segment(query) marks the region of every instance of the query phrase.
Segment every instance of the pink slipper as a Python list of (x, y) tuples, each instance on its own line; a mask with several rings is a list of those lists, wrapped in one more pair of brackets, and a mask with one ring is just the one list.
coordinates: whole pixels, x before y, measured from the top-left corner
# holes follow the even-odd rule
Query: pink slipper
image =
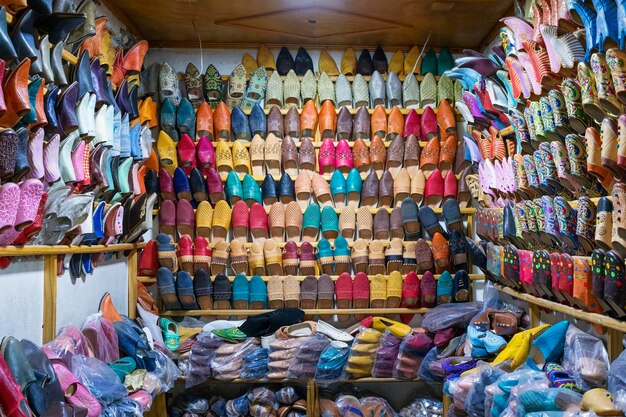
[(348, 143), (345, 139), (341, 139), (338, 143), (336, 149), (336, 166), (338, 170), (345, 174), (349, 173), (350, 170), (354, 167), (352, 151)]
[(71, 371), (66, 367), (58, 356), (49, 348), (45, 346), (41, 348), (51, 361), (53, 368), (59, 380), (62, 389), (65, 394), (65, 398), (68, 403), (75, 406), (86, 408), (88, 417), (98, 417), (101, 411), (101, 407), (99, 403)]
[(170, 236), (174, 239), (176, 235), (176, 203), (171, 200), (164, 200), (161, 204), (159, 212), (159, 221), (160, 231)]
[(159, 189), (162, 200), (167, 200), (174, 201), (176, 200), (175, 196), (175, 192), (173, 182), (173, 178), (165, 168), (161, 168), (159, 172)]
[(320, 175), (323, 175), (325, 173), (331, 173), (337, 168), (336, 151), (333, 143), (333, 139), (329, 138), (325, 139), (320, 147), (318, 158), (319, 170)]
[(84, 161), (85, 142), (81, 140), (76, 148), (72, 151), (71, 156), (72, 164), (74, 171), (75, 176), (75, 180), (77, 183), (81, 183), (85, 180)]
[[(46, 172), (44, 163), (43, 154), (44, 134), (44, 130), (40, 128), (31, 137), (28, 142), (27, 152), (28, 164), (30, 169), (28, 178), (43, 179)], [(56, 156), (58, 158), (58, 152)]]
[(56, 133), (43, 147), (43, 153), (44, 177), (46, 182), (51, 183), (56, 182), (60, 178), (59, 163), (59, 154), (60, 136)]
[(39, 207), (39, 203), (44, 192), (43, 185), (39, 179), (29, 179), (21, 183), (20, 188), (20, 198), (15, 223), (15, 230), (19, 232), (33, 222), (37, 214)]
[(196, 147), (197, 159), (197, 163), (198, 167), (202, 174), (206, 176), (208, 173), (208, 168), (215, 166), (215, 149), (211, 142), (206, 136), (202, 136), (199, 140)]
[(0, 233), (14, 226), (20, 199), (20, 189), (18, 185), (14, 183), (6, 183), (0, 187)]

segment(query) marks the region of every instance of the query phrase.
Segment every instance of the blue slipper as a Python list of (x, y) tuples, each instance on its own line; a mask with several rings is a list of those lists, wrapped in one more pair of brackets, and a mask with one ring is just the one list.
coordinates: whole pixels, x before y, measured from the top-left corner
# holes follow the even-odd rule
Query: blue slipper
[(248, 304), (250, 300), (250, 283), (247, 278), (244, 274), (238, 274), (235, 278), (233, 282), (233, 293), (232, 297), (234, 309), (241, 309), (243, 310), (248, 309)]
[(250, 293), (249, 300), (251, 309), (264, 309), (267, 307), (267, 303), (268, 297), (266, 284), (259, 275), (255, 275), (251, 278), (249, 286), (250, 288)]
[(193, 310), (198, 309), (198, 307), (194, 293), (193, 284), (193, 280), (189, 273), (185, 271), (178, 271), (175, 284), (176, 288), (176, 292), (184, 310)]
[(166, 310), (181, 310), (182, 306), (176, 294), (175, 282), (173, 273), (167, 268), (162, 267), (157, 270), (157, 282), (159, 294), (162, 300)]
[(173, 179), (174, 188), (178, 199), (184, 199), (190, 201), (192, 200), (191, 190), (190, 188), (189, 179), (186, 173), (181, 167), (177, 167), (174, 172)]
[(449, 303), (452, 301), (452, 292), (453, 288), (452, 277), (449, 271), (444, 271), (440, 276), (437, 282), (437, 305)]
[(551, 362), (558, 362), (562, 356), (564, 351), (566, 334), (569, 327), (569, 321), (562, 321), (553, 325), (540, 334), (532, 343), (529, 355), (526, 363), (532, 368), (536, 370), (541, 370), (546, 363)]

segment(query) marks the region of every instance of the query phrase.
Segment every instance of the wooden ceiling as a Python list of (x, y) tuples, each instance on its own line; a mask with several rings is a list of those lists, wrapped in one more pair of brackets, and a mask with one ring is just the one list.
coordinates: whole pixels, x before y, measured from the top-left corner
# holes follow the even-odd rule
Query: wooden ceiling
[(277, 0), (250, 1), (244, 0), (102, 0), (138, 38), (148, 39), (153, 47), (198, 48), (198, 34), (204, 47), (246, 48), (263, 43), (271, 46), (346, 47), (369, 47), (378, 46), (407, 48), (415, 44), (422, 45), (431, 32), (429, 44), (434, 47), (465, 48), (481, 48), (499, 26), (499, 19), (512, 12), (513, 0)]

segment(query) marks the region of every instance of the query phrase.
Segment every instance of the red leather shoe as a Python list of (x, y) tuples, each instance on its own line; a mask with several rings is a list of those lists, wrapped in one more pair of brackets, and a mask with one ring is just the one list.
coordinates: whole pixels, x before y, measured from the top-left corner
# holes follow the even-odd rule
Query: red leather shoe
[[(298, 255), (299, 249), (294, 241), (290, 241), (285, 244), (283, 249), (282, 258), (284, 274), (289, 275), (298, 275), (298, 261), (299, 257)], [(324, 103), (329, 103), (330, 101), (329, 99)]]
[(412, 134), (418, 139), (422, 140), (421, 123), (421, 118), (415, 109), (411, 109), (404, 119), (404, 128), (403, 137), (407, 137)]
[(244, 200), (239, 200), (233, 205), (232, 209), (231, 224), (232, 228), (233, 238), (245, 243), (248, 237), (248, 228), (250, 221), (250, 213), (247, 205)]
[[(405, 278), (403, 284), (402, 291), (402, 295), (401, 308), (419, 308), (420, 300), (419, 287), (420, 281), (415, 271), (410, 271)], [(403, 323), (407, 324), (413, 319), (414, 315), (412, 314), (402, 314), (401, 319)]]
[(30, 417), (34, 416), (33, 412), (31, 411), (23, 394), (10, 369), (3, 356), (0, 354), (0, 410), (2, 410), (3, 414), (9, 417)]
[(444, 201), (449, 198), (456, 199), (458, 192), (458, 182), (456, 176), (452, 170), (447, 172), (447, 173), (444, 179), (444, 191), (443, 193)]
[(209, 248), (209, 244), (206, 238), (199, 236), (194, 239), (193, 258), (193, 267), (194, 275), (198, 270), (203, 269), (208, 272), (210, 271), (210, 268), (212, 252)]
[(209, 193), (209, 198), (212, 204), (216, 205), (219, 200), (225, 200), (224, 186), (220, 176), (218, 172), (212, 167), (207, 169), (207, 186)]
[(196, 147), (197, 167), (205, 177), (206, 176), (209, 168), (215, 166), (215, 149), (213, 145), (207, 136), (202, 136), (199, 140)]
[(336, 152), (332, 138), (325, 139), (320, 147), (318, 158), (319, 172), (321, 176), (325, 173), (331, 173), (335, 170), (337, 165), (336, 156)]
[(440, 205), (444, 191), (444, 183), (443, 178), (439, 169), (435, 169), (429, 176), (426, 181), (424, 193), (424, 204), (432, 208), (436, 208)]
[(27, 243), (42, 229), (43, 224), (43, 220), (48, 193), (44, 192), (39, 203), (38, 211), (32, 223), (21, 231), (18, 237), (13, 241), (12, 245), (23, 245)]
[(421, 132), (423, 136), (420, 138), (423, 140), (428, 140), (437, 135), (438, 132), (437, 119), (436, 115), (434, 111), (431, 107), (426, 107), (421, 117)]
[(189, 176), (192, 170), (192, 169), (196, 167), (196, 147), (194, 142), (190, 136), (185, 133), (181, 137), (177, 145), (177, 150), (179, 161), (179, 165), (185, 172)]
[(319, 129), (322, 139), (329, 138), (333, 138), (334, 140), (336, 130), (337, 118), (337, 113), (333, 104), (331, 100), (326, 100), (322, 105), (319, 114)]
[(141, 254), (141, 258), (139, 264), (139, 274), (147, 276), (156, 276), (157, 271), (160, 266), (158, 261), (157, 250), (157, 244), (156, 240), (150, 240), (146, 245)]
[(254, 243), (260, 239), (267, 239), (269, 230), (267, 213), (265, 209), (261, 204), (257, 203), (253, 203), (250, 209), (250, 232), (252, 236)]
[(181, 269), (189, 273), (193, 273), (193, 244), (191, 239), (188, 235), (184, 235), (179, 238), (177, 253), (178, 262), (181, 267)]
[(176, 201), (174, 187), (173, 182), (173, 178), (165, 168), (161, 168), (159, 172), (159, 189), (162, 200), (167, 200)]

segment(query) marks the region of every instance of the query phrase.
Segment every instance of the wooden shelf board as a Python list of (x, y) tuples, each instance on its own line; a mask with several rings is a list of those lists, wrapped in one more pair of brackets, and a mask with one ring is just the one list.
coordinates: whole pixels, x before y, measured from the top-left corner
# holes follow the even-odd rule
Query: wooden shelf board
[[(230, 75), (221, 75), (221, 81), (230, 81)], [(357, 76), (351, 75), (347, 75), (346, 77), (349, 82), (353, 82)], [(331, 75), (333, 76), (328, 76), (331, 81), (336, 82), (339, 76)], [(401, 81), (405, 81), (406, 77), (405, 73), (397, 76)], [(424, 75), (415, 75), (416, 79), (420, 82), (424, 79)], [(314, 72), (315, 81), (319, 80), (320, 72)], [(362, 78), (367, 82), (371, 81), (371, 76), (367, 75)], [(382, 73), (382, 78), (386, 81), (388, 77), (388, 73)], [(268, 77), (275, 71), (272, 70), (266, 70)], [(280, 76), (281, 82), (285, 80), (287, 76), (282, 75)], [(301, 82), (304, 78), (304, 76), (297, 76), (297, 79)], [(434, 80), (438, 81), (442, 77), (436, 75)], [(247, 81), (251, 80), (250, 79), (250, 74), (247, 74)]]
[[(143, 283), (150, 284), (156, 284), (156, 277), (150, 276), (138, 276), (138, 281)], [(474, 281), (477, 280), (484, 280), (485, 276), (482, 274), (469, 274), (470, 280)], [(299, 281), (303, 281), (307, 276), (303, 276), (297, 275), (299, 276), (293, 276)], [(266, 282), (272, 277), (270, 276), (261, 276), (261, 279)], [(334, 282), (338, 279), (338, 275), (332, 275), (331, 278)], [(228, 276), (230, 281), (234, 281), (235, 276)], [(438, 279), (441, 275), (435, 275), (435, 278)], [(385, 279), (389, 277), (389, 275), (384, 275)], [(418, 275), (418, 277), (422, 277), (424, 275)], [(403, 274), (404, 277), (407, 274)], [(247, 277), (251, 277), (248, 274)]]
[[(251, 175), (254, 180), (259, 183), (263, 183), (266, 177), (265, 175), (261, 176), (257, 175)], [(328, 182), (332, 179), (332, 174), (323, 174), (322, 177)], [(241, 182), (247, 173), (244, 173), (236, 172)], [(228, 174), (220, 174), (223, 183), (227, 180)], [(364, 180), (370, 173), (360, 173), (361, 179)], [(278, 181), (282, 178), (282, 174), (279, 176), (274, 176), (274, 180)], [(427, 180), (431, 173), (425, 173), (425, 177)], [(460, 174), (455, 174), (456, 180), (460, 179)], [(297, 178), (297, 176), (290, 176), (294, 182)], [(344, 179), (348, 176), (344, 174)]]
[[(244, 140), (240, 139), (239, 141), (246, 149), (250, 148), (251, 141)], [(320, 139), (320, 141), (312, 141), (314, 148), (319, 149), (323, 143)], [(297, 148), (300, 148), (301, 142), (298, 138), (294, 138), (294, 141)], [(418, 142), (421, 147), (425, 147), (428, 142), (419, 140)], [(235, 142), (224, 141), (228, 147), (232, 148)], [(353, 148), (355, 141), (351, 140), (347, 141), (350, 148)], [(391, 145), (391, 141), (383, 141), (384, 146), (387, 148)], [(368, 146), (371, 142), (371, 139), (362, 139)], [(336, 145), (339, 141), (333, 138), (333, 143)], [(214, 147), (216, 146), (214, 141), (213, 143)]]
[[(400, 107), (400, 110), (403, 115), (406, 115), (414, 109)], [(351, 115), (356, 115), (359, 108), (350, 107), (349, 110)], [(289, 109), (288, 107), (279, 108), (282, 115), (286, 115)], [(263, 110), (266, 115), (269, 114), (270, 109), (272, 105), (266, 106)], [(425, 108), (416, 108), (415, 110), (419, 115), (423, 114)], [(391, 113), (392, 107), (385, 107), (385, 111), (388, 116)], [(375, 108), (368, 107), (369, 114), (372, 114), (374, 112)], [(244, 109), (244, 113), (248, 116), (251, 112), (252, 110)], [(458, 110), (454, 109), (456, 115), (460, 117), (461, 114)], [(300, 115), (303, 107), (296, 107)], [(433, 106), (433, 110), (436, 115), (437, 112), (437, 108)], [(339, 109), (336, 108), (337, 115), (339, 113)], [(316, 107), (319, 111), (321, 107), (317, 106)]]
[(127, 244), (97, 245), (89, 246), (85, 245), (77, 246), (58, 245), (44, 246), (9, 246), (0, 248), (0, 256), (29, 256), (46, 255), (69, 254), (99, 253), (106, 252), (113, 252), (137, 249), (142, 249), (147, 243), (137, 243), (135, 244), (129, 243)]
[[(426, 308), (415, 309), (407, 308), (382, 308), (378, 309), (372, 308), (365, 308), (361, 309), (303, 309), (305, 315), (374, 315), (399, 314), (423, 314), (427, 313), (432, 309)], [(160, 312), (160, 316), (242, 316), (255, 315), (275, 311), (272, 309), (263, 309), (261, 310), (186, 310), (166, 311)]]
[[(472, 215), (476, 213), (476, 208), (461, 208), (460, 211), (462, 215)], [(434, 214), (442, 214), (442, 208), (433, 208)], [(370, 208), (370, 213), (375, 214), (380, 209), (376, 208)], [(335, 213), (340, 214), (346, 209), (341, 209), (335, 208)], [(153, 209), (153, 215), (158, 215), (158, 209)], [(265, 207), (266, 212), (269, 214), (271, 207)], [(393, 209), (391, 208), (387, 208), (387, 212), (391, 213)], [(359, 208), (354, 208), (355, 212), (358, 212)], [(302, 209), (303, 214), (305, 211), (305, 209)], [(197, 209), (194, 209), (194, 213), (195, 211)]]
[(536, 297), (529, 294), (522, 293), (507, 287), (496, 285), (496, 287), (499, 291), (512, 296), (520, 300), (526, 301), (530, 304), (565, 314), (580, 320), (599, 325), (622, 332), (626, 332), (626, 322), (621, 321), (602, 315), (588, 312), (564, 305), (548, 300)]

